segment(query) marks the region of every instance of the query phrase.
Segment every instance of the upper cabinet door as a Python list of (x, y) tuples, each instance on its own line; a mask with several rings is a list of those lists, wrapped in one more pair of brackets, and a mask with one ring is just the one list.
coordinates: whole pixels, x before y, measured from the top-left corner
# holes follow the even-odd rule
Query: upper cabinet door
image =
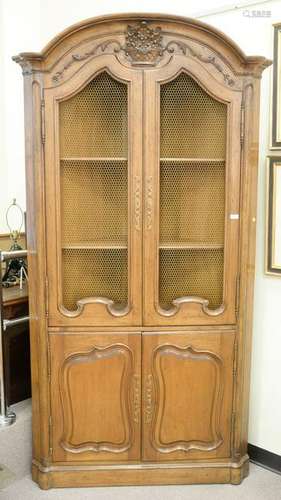
[(182, 56), (176, 56), (168, 66), (147, 72), (145, 76), (145, 183), (145, 274), (144, 312), (146, 325), (183, 325), (235, 323), (235, 305), (238, 258), (239, 221), (240, 143), (241, 92), (230, 89), (215, 80), (202, 65), (192, 60)]
[(122, 67), (113, 56), (99, 56), (87, 64), (69, 80), (65, 83), (45, 91), (46, 121), (46, 143), (45, 148), (46, 170), (47, 234), (48, 255), (49, 325), (139, 325), (141, 316), (141, 251), (142, 245), (141, 196), (142, 190), (141, 167), (141, 110), (142, 101), (141, 72)]

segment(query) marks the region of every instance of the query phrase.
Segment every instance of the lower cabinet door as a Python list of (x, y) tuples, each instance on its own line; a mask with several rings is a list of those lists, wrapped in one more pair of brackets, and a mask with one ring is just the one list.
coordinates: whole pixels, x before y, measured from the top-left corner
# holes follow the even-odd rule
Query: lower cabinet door
[(233, 378), (234, 332), (217, 333), (211, 332), (192, 332), (168, 334), (143, 334), (143, 460), (151, 461), (188, 460), (215, 458), (221, 458), (230, 456), (232, 403), (233, 397)]
[(73, 461), (127, 461), (140, 459), (140, 403), (141, 399), (140, 374), (141, 338), (140, 334), (109, 334), (105, 333), (95, 334), (73, 333), (69, 334), (50, 334), (51, 380), (51, 432), (53, 452), (53, 460), (62, 462)]

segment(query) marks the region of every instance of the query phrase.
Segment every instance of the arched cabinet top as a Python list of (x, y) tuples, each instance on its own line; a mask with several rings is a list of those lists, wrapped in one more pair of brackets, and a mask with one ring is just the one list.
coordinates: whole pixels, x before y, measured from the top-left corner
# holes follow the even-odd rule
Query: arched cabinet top
[(126, 67), (153, 69), (168, 64), (170, 60), (178, 55), (183, 55), (188, 58), (195, 59), (207, 68), (213, 76), (230, 88), (240, 88), (241, 77), (247, 76), (260, 77), (263, 70), (272, 63), (264, 57), (254, 56), (246, 56), (242, 51), (233, 41), (220, 31), (200, 21), (189, 18), (170, 15), (137, 13), (112, 15), (93, 18), (78, 23), (65, 30), (57, 36), (39, 53), (22, 53), (12, 58), (22, 66), (24, 76), (39, 72), (45, 73), (45, 86), (56, 86), (68, 80), (83, 66), (99, 55), (112, 54)]

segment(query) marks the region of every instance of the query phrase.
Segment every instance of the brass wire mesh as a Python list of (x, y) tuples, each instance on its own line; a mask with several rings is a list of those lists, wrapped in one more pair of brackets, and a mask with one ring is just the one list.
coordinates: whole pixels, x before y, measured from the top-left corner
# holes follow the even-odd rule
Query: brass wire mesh
[(61, 161), (61, 196), (62, 226), (62, 237), (63, 245), (92, 243), (112, 242), (127, 243), (128, 209), (128, 195), (127, 162), (97, 161), (74, 161)]
[(128, 289), (127, 249), (63, 249), (63, 302), (65, 307), (70, 310), (75, 310), (77, 301), (81, 298), (99, 296), (110, 298), (121, 307), (127, 303)]
[(164, 308), (168, 309), (171, 305), (172, 300), (184, 296), (198, 296), (209, 300), (209, 307), (215, 308), (222, 304), (223, 282), (223, 249), (180, 249), (174, 250), (160, 249), (160, 273), (159, 277), (160, 291), (160, 305)]
[(114, 156), (126, 156), (127, 152), (127, 85), (115, 80), (104, 71), (96, 77), (81, 91), (71, 98), (60, 103), (60, 149), (61, 157), (90, 156)]
[(191, 77), (182, 72), (177, 78), (165, 84), (161, 85), (160, 104), (160, 130), (161, 142), (160, 151), (161, 157), (180, 157), (225, 158), (226, 118), (226, 105), (214, 99), (201, 88)]
[(70, 310), (76, 309), (77, 301), (85, 297), (101, 296), (112, 300), (122, 307), (126, 304), (128, 295), (128, 177), (127, 150), (127, 85), (115, 80), (104, 71), (91, 81), (86, 87), (73, 97), (60, 103), (60, 168), (62, 259), (62, 283), (63, 305)]
[(159, 289), (159, 301), (161, 306), (168, 309), (171, 305), (172, 300), (180, 297), (195, 295), (209, 300), (210, 307), (215, 308), (222, 303), (223, 293), (225, 202), (225, 154), (227, 110), (226, 105), (213, 99), (187, 74), (181, 73), (176, 79), (161, 86), (160, 97), (160, 209)]
[(177, 162), (169, 161), (161, 164), (160, 169), (160, 242), (185, 242), (213, 244), (223, 244), (224, 240), (225, 194), (225, 162)]

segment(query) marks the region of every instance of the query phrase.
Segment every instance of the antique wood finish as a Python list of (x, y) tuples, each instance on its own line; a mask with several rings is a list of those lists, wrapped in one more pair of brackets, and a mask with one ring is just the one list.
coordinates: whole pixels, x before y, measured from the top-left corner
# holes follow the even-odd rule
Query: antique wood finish
[(52, 414), (52, 444), (54, 461), (123, 461), (140, 459), (140, 422), (141, 374), (140, 367), (141, 351), (140, 346), (141, 338), (139, 334), (101, 335), (97, 334), (81, 335), (76, 336), (70, 335), (51, 335), (50, 342), (51, 357), (50, 362)]
[(201, 333), (199, 337), (196, 332), (171, 334), (143, 334), (143, 458), (147, 460), (160, 461), (188, 460), (229, 457), (230, 452), (233, 372), (235, 332), (223, 333)]
[[(231, 132), (240, 129), (241, 98), (241, 91), (221, 87), (210, 75), (206, 68), (199, 64), (196, 59), (187, 62), (187, 57), (177, 54), (169, 65), (145, 74), (145, 94), (146, 98), (145, 109), (147, 109), (145, 125), (145, 162), (146, 184), (146, 210), (144, 226), (145, 234), (145, 249), (144, 264), (147, 268), (144, 272), (145, 288), (144, 321), (146, 325), (151, 325), (216, 324), (234, 324), (236, 320), (235, 309), (236, 291), (235, 287), (238, 271), (238, 245), (240, 206), (239, 201), (240, 171), (240, 136)], [(173, 304), (168, 311), (162, 310), (159, 304), (159, 259), (158, 255), (159, 235), (159, 166), (160, 162), (159, 133), (160, 128), (159, 117), (160, 112), (159, 91), (160, 83), (170, 81), (183, 72), (187, 72), (211, 95), (218, 100), (227, 104), (226, 162), (225, 195), (225, 215), (224, 286), (223, 301), (220, 307), (214, 310), (209, 309), (203, 300), (199, 301), (197, 297), (193, 299), (187, 297)], [(150, 196), (154, 202), (150, 213), (149, 206), (151, 202)]]
[[(215, 29), (196, 20), (157, 14), (122, 14), (91, 19), (73, 26), (58, 36), (40, 53), (24, 53), (14, 58), (23, 68), (25, 86), (28, 256), (29, 264), (33, 414), (33, 478), (43, 488), (77, 486), (147, 484), (240, 483), (248, 472), (247, 435), (255, 248), (255, 231), (260, 77), (271, 61), (255, 56), (247, 57), (231, 40)], [(163, 136), (161, 89), (183, 78), (188, 80), (189, 90), (213, 102), (208, 109), (226, 109), (225, 129), (212, 127), (215, 154), (206, 154), (200, 144), (199, 122), (205, 119), (202, 106), (193, 105), (199, 121), (194, 120), (189, 150), (173, 148), (173, 144), (184, 144), (185, 129), (168, 129), (171, 151), (160, 146)], [(116, 199), (116, 224), (107, 218), (108, 226), (98, 239), (99, 218), (92, 224), (88, 205), (89, 239), (74, 239), (80, 229), (75, 218), (70, 241), (65, 243), (63, 233), (65, 212), (60, 177), (67, 162), (72, 165), (73, 215), (84, 200), (95, 199), (99, 209), (114, 217), (113, 204)], [(96, 108), (88, 107), (89, 127), (100, 119), (98, 108), (105, 118), (98, 148), (93, 150), (90, 135), (85, 139), (81, 100), (87, 89), (98, 80), (114, 89), (110, 99), (96, 100)], [(65, 153), (63, 147), (68, 122), (61, 119), (60, 106), (76, 98), (77, 134), (69, 143), (81, 147), (78, 155)], [(212, 237), (209, 225), (219, 226), (214, 215), (209, 224), (204, 196), (224, 192), (220, 214), (225, 230), (218, 238)], [(163, 211), (161, 175), (168, 175), (171, 166), (180, 180)], [(84, 255), (73, 268), (74, 278), (66, 285), (62, 262), (65, 250)], [(195, 226), (199, 198), (205, 206), (205, 218), (199, 238), (186, 237), (188, 222)], [(180, 237), (162, 238), (163, 217), (169, 218), (168, 203), (175, 218), (178, 212), (179, 224), (172, 227)], [(114, 130), (109, 129), (115, 114), (106, 122), (104, 102), (112, 102), (118, 94), (120, 121)], [(222, 280), (213, 293), (205, 294), (204, 261)], [(201, 293), (181, 293), (181, 287), (199, 272)], [(79, 175), (82, 166), (87, 173), (86, 180), (104, 176), (99, 192), (88, 182), (84, 190)], [(163, 276), (170, 280), (173, 265), (178, 265), (173, 291), (164, 294)], [(119, 265), (120, 290), (126, 278), (127, 301), (118, 298), (115, 277)], [(93, 272), (105, 293), (81, 293), (91, 289)], [(114, 231), (119, 217), (127, 217), (126, 235)], [(127, 186), (120, 176), (106, 185), (106, 179), (116, 171), (124, 172), (127, 167)], [(65, 308), (65, 293), (76, 285), (78, 292)], [(128, 150), (116, 147), (116, 133), (126, 142)], [(117, 86), (126, 86), (126, 106), (120, 97)], [(170, 110), (182, 110), (180, 92)], [(212, 191), (204, 191), (210, 179), (210, 171), (214, 172)], [(106, 255), (107, 269), (100, 267), (100, 255)], [(220, 134), (225, 135), (224, 149), (219, 146)], [(216, 174), (224, 169), (223, 182)], [(128, 216), (124, 215), (124, 192)], [(115, 234), (110, 240), (108, 227)], [(83, 274), (85, 265), (90, 278)]]
[[(141, 122), (141, 82), (142, 76), (140, 71), (131, 71), (117, 63), (115, 58), (110, 55), (104, 55), (99, 57), (95, 64), (94, 71), (92, 65), (87, 65), (69, 81), (57, 87), (45, 89), (45, 111), (47, 118), (45, 131), (46, 135), (45, 148), (46, 182), (47, 230), (47, 253), (49, 302), (49, 324), (78, 326), (91, 325), (141, 325), (141, 304), (142, 298), (139, 292), (139, 284), (142, 278), (141, 273), (142, 248), (141, 231), (141, 128), (134, 129), (133, 124)], [(76, 311), (69, 311), (64, 307), (62, 299), (62, 288), (61, 235), (60, 224), (61, 216), (60, 195), (59, 136), (58, 103), (78, 93), (87, 83), (104, 70), (117, 79), (128, 84), (128, 188), (128, 213), (128, 258), (130, 263), (129, 271), (128, 303), (125, 311), (111, 309), (108, 302), (99, 297), (88, 298), (80, 300)], [(83, 279), (83, 269), (81, 269), (81, 279)], [(54, 192), (55, 196), (56, 203), (54, 203)], [(136, 204), (139, 208), (138, 214)]]

